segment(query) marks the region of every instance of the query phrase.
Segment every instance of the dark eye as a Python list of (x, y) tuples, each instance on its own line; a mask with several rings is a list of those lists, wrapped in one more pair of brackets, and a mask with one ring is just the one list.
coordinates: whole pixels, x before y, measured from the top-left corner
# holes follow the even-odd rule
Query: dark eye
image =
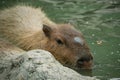
[(59, 39), (56, 40), (56, 41), (59, 45), (63, 45), (63, 42)]

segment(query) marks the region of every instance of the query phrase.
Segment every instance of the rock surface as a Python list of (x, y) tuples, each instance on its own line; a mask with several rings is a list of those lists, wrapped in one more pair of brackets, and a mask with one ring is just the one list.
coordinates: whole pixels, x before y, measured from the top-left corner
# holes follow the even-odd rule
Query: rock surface
[[(13, 54), (15, 53), (9, 54), (5, 54), (2, 52), (0, 52), (0, 80), (97, 80), (96, 78), (92, 77), (83, 76), (79, 74), (76, 72), (75, 71), (63, 66), (57, 61), (56, 60), (49, 52), (42, 50), (31, 50), (33, 51), (23, 52), (20, 54)], [(2, 54), (4, 55), (1, 55)]]

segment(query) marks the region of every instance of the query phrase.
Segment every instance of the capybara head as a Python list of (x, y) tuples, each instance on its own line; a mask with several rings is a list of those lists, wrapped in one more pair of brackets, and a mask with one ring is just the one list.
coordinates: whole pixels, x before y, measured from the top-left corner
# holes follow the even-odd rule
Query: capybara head
[(45, 35), (48, 39), (48, 41), (46, 45), (46, 50), (50, 51), (55, 57), (58, 61), (64, 65), (73, 68), (71, 67), (77, 68), (81, 68), (90, 69), (92, 64), (92, 60), (93, 58), (91, 54), (90, 50), (84, 39), (83, 35), (73, 27), (71, 25), (67, 24), (61, 24), (63, 25), (59, 25), (56, 27), (52, 27), (45, 25), (43, 27), (43, 31)]

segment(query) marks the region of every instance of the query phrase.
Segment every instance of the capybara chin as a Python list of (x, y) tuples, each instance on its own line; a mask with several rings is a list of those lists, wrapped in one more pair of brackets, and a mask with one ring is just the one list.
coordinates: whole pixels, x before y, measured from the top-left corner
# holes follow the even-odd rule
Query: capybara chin
[(15, 7), (8, 8), (1, 11), (0, 12), (0, 37), (5, 40), (6, 40), (20, 48), (27, 51), (27, 50), (38, 49), (43, 49), (48, 51), (52, 53), (57, 60), (64, 65), (70, 67), (80, 68), (84, 68), (88, 69), (91, 68), (92, 62), (93, 57), (92, 56), (89, 48), (85, 41), (84, 37), (83, 37), (82, 33), (81, 33), (75, 29), (72, 25), (68, 24), (57, 24), (52, 21), (48, 18), (46, 16), (44, 12), (42, 12), (40, 8), (34, 8), (30, 6), (13, 6)]

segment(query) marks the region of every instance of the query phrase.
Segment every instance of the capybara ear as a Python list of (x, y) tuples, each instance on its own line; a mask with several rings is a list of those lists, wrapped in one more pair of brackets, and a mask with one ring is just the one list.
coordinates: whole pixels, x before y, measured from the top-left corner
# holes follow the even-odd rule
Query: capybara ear
[(44, 33), (47, 37), (50, 37), (52, 31), (51, 27), (47, 26), (48, 25), (43, 25), (43, 29), (42, 29)]

